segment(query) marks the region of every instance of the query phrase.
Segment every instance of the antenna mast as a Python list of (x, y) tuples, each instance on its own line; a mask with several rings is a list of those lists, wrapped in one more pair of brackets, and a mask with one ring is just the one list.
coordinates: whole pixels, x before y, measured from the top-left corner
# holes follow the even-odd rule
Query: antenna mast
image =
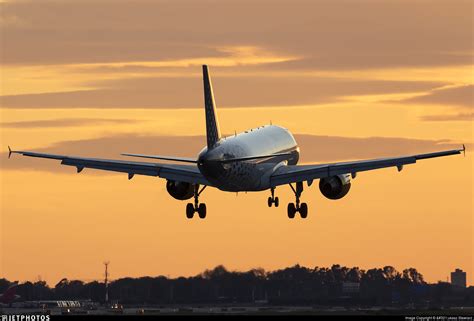
[(105, 303), (108, 304), (108, 275), (109, 277), (108, 270), (108, 266), (110, 262), (109, 261), (105, 261), (107, 262), (104, 262), (105, 270)]

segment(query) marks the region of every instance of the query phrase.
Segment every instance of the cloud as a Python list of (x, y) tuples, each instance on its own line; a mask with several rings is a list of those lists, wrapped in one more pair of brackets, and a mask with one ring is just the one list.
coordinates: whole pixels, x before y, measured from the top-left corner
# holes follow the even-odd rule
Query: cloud
[(299, 59), (298, 57), (284, 56), (279, 56), (274, 53), (266, 51), (262, 48), (254, 46), (226, 46), (222, 47), (212, 48), (221, 55), (215, 57), (196, 57), (172, 60), (152, 61), (136, 61), (102, 62), (86, 64), (76, 64), (66, 65), (66, 67), (75, 67), (79, 69), (112, 68), (140, 67), (155, 68), (166, 68), (181, 67), (198, 66), (206, 64), (218, 67), (228, 67), (248, 65), (256, 65), (276, 63)]
[(72, 127), (93, 125), (112, 124), (121, 124), (136, 123), (138, 120), (124, 119), (114, 119), (92, 118), (64, 118), (60, 119), (39, 120), (29, 121), (5, 122), (0, 122), (0, 127), (7, 128), (42, 128), (65, 127)]
[[(301, 71), (310, 70), (334, 70), (338, 71), (345, 70), (356, 70), (385, 69), (429, 67), (444, 66), (442, 67), (451, 66), (468, 65), (472, 63), (473, 58), (473, 54), (469, 52), (462, 53), (448, 52), (424, 52), (407, 54), (407, 52), (389, 53), (383, 51), (376, 53), (368, 53), (356, 55), (348, 58), (345, 52), (336, 53), (325, 56), (288, 60), (270, 65), (272, 70), (278, 70), (282, 71), (287, 70)], [(260, 69), (270, 69), (266, 66), (256, 66)]]
[(48, 64), (139, 61), (158, 61), (223, 55), (214, 49), (229, 46), (256, 46), (286, 55), (306, 57), (302, 62), (286, 63), (289, 68), (319, 69), (323, 68), (338, 69), (347, 68), (351, 69), (405, 66), (436, 66), (454, 64), (472, 64), (472, 1), (457, 1), (345, 1), (248, 1), (232, 0), (219, 2), (208, 0), (197, 2), (192, 0), (174, 1), (84, 1), (80, 0), (62, 1), (31, 1), (1, 3), (2, 17), (17, 17), (24, 24), (8, 24), (2, 27), (3, 44), (1, 60), (3, 64)]
[[(459, 148), (460, 144), (445, 140), (426, 140), (402, 138), (391, 138), (377, 137), (359, 138), (307, 135), (294, 135), (301, 149), (301, 158), (300, 162), (307, 163), (331, 162), (354, 159), (365, 159), (415, 154)], [(203, 147), (206, 141), (204, 136), (151, 136), (119, 135), (92, 139), (61, 142), (45, 148), (20, 148), (24, 150), (33, 150), (39, 152), (88, 157), (135, 160), (140, 159), (120, 156), (123, 152), (157, 155), (170, 155), (194, 158)], [(6, 151), (0, 154), (0, 169), (5, 170), (19, 169), (69, 173), (75, 172), (66, 166), (60, 166), (58, 161), (32, 158), (13, 155), (9, 160)], [(106, 174), (106, 172), (94, 171), (89, 173)]]
[(474, 108), (474, 85), (464, 85), (460, 86), (441, 88), (432, 90), (425, 95), (415, 97), (399, 101), (401, 102), (405, 102), (421, 104), (428, 104), (443, 105), (459, 107), (470, 108)]
[[(315, 77), (278, 77), (254, 76), (248, 77), (240, 75), (220, 77), (218, 71), (213, 78), (213, 84), (216, 100), (219, 107), (274, 106), (282, 106), (316, 104), (334, 102), (346, 96), (385, 94), (425, 91), (441, 86), (440, 82), (427, 82), (342, 79)], [(203, 100), (201, 75), (185, 78), (175, 77), (118, 79), (91, 82), (86, 85), (98, 89), (48, 93), (13, 95), (0, 96), (0, 105), (5, 108), (81, 108), (85, 107), (94, 108), (183, 108), (202, 107)]]
[(374, 137), (360, 138), (329, 136), (303, 135), (295, 135), (298, 143), (301, 149), (301, 162), (317, 162), (322, 161), (327, 162), (339, 160), (369, 159), (374, 158), (389, 157), (418, 154), (460, 148), (461, 144), (453, 142), (449, 140), (431, 140), (390, 137)]
[(474, 113), (459, 113), (457, 114), (436, 115), (427, 115), (420, 117), (421, 120), (426, 121), (472, 121), (474, 118)]
[[(441, 79), (437, 68), (458, 68), (472, 65), (472, 2), (463, 0), (426, 2), (398, 1), (380, 2), (368, 0), (355, 1), (296, 1), (242, 1), (232, 0), (221, 2), (207, 0), (197, 3), (191, 0), (173, 1), (66, 1), (26, 1), (1, 3), (0, 21), (21, 22), (2, 24), (2, 53), (0, 60), (4, 77), (0, 106), (10, 108), (56, 108), (60, 107), (117, 108), (156, 108), (197, 107), (203, 105), (198, 64), (211, 64), (218, 71), (215, 83), (218, 104), (225, 107), (306, 105), (334, 102), (343, 97), (415, 92), (423, 94), (434, 88), (463, 81)], [(378, 82), (388, 69), (396, 80), (413, 80), (409, 82)], [(339, 81), (325, 80), (314, 74), (329, 72)], [(423, 76), (423, 83), (413, 75), (417, 67)], [(432, 79), (426, 70), (436, 73), (437, 87)], [(361, 78), (353, 71), (365, 73)], [(254, 74), (244, 78), (240, 73)]]
[(59, 92), (96, 89), (88, 83), (109, 80), (159, 77), (164, 78), (183, 78), (194, 77), (199, 73), (201, 65), (206, 64), (210, 65), (214, 68), (227, 68), (238, 66), (239, 70), (249, 66), (262, 65), (294, 59), (294, 57), (279, 55), (258, 47), (246, 46), (227, 46), (214, 49), (220, 56), (200, 56), (185, 58), (145, 61), (115, 61), (90, 63), (68, 64), (33, 65), (7, 65), (2, 67), (2, 86), (0, 90), (1, 95), (14, 95)]
[(25, 21), (21, 20), (18, 16), (14, 15), (1, 15), (0, 18), (0, 26), (2, 27), (11, 26), (22, 27), (26, 26)]

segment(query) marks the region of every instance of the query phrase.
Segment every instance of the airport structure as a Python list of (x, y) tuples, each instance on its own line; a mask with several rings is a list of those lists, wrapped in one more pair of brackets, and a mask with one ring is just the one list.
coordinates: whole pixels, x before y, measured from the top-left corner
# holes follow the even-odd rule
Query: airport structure
[(462, 271), (462, 270), (457, 268), (454, 272), (451, 272), (451, 284), (455, 286), (466, 288), (466, 283), (467, 285), (466, 278), (466, 272)]
[(104, 262), (105, 270), (105, 278), (104, 282), (105, 286), (105, 302), (107, 305), (108, 301), (108, 270), (108, 266), (110, 262), (109, 261), (105, 261), (107, 262)]

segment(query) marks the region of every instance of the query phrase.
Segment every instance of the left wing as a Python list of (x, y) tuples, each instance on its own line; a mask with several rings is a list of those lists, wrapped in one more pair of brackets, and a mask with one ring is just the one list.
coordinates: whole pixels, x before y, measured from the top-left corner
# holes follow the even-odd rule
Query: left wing
[(9, 146), (9, 157), (14, 153), (26, 156), (60, 160), (62, 165), (73, 166), (77, 168), (77, 173), (81, 172), (85, 168), (89, 168), (101, 170), (127, 173), (130, 180), (135, 175), (142, 175), (159, 177), (171, 180), (203, 185), (212, 186), (204, 177), (200, 172), (196, 165), (187, 165), (165, 164), (116, 160), (77, 157), (42, 153), (23, 151), (12, 151)]
[(334, 176), (342, 174), (351, 174), (354, 178), (357, 172), (372, 170), (389, 167), (397, 167), (400, 172), (406, 164), (414, 164), (418, 160), (459, 154), (466, 151), (464, 144), (462, 149), (450, 150), (446, 151), (409, 156), (392, 158), (385, 158), (369, 160), (313, 165), (296, 165), (282, 166), (277, 169), (275, 173), (271, 175), (270, 182), (272, 187), (291, 183), (307, 181), (310, 185), (312, 180), (322, 178)]

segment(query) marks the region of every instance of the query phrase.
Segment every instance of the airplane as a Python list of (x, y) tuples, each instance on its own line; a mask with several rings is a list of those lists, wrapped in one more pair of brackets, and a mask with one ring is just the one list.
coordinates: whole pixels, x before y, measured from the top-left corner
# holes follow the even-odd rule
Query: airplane
[(279, 207), (279, 198), (275, 196), (275, 188), (284, 185), (289, 185), (294, 193), (296, 202), (287, 204), (287, 215), (292, 220), (298, 212), (303, 219), (308, 216), (308, 205), (300, 200), (305, 184), (310, 187), (315, 179), (319, 179), (319, 189), (326, 198), (333, 200), (342, 199), (350, 191), (351, 181), (359, 172), (389, 167), (397, 167), (398, 171), (402, 170), (404, 165), (413, 164), (419, 160), (465, 153), (465, 148), (430, 153), (406, 156), (334, 163), (298, 165), (300, 150), (294, 137), (288, 129), (274, 125), (261, 126), (227, 137), (221, 135), (210, 75), (208, 65), (203, 65), (204, 102), (207, 145), (199, 153), (196, 158), (188, 158), (168, 156), (125, 153), (120, 155), (125, 156), (157, 160), (173, 161), (179, 164), (88, 158), (23, 151), (9, 150), (9, 157), (14, 153), (26, 156), (60, 160), (62, 165), (75, 166), (78, 174), (85, 168), (128, 173), (128, 179), (132, 179), (135, 175), (143, 175), (159, 177), (167, 180), (166, 185), (167, 192), (176, 200), (188, 200), (194, 197), (194, 202), (186, 205), (186, 217), (190, 219), (197, 213), (202, 220), (206, 217), (207, 208), (205, 203), (199, 203), (199, 198), (206, 187), (212, 187), (227, 192), (252, 192), (269, 190), (268, 206)]
[(20, 296), (16, 294), (16, 290), (18, 286), (18, 282), (15, 282), (8, 287), (3, 294), (0, 295), (0, 303), (2, 306), (6, 306), (11, 305), (12, 302), (20, 298)]

